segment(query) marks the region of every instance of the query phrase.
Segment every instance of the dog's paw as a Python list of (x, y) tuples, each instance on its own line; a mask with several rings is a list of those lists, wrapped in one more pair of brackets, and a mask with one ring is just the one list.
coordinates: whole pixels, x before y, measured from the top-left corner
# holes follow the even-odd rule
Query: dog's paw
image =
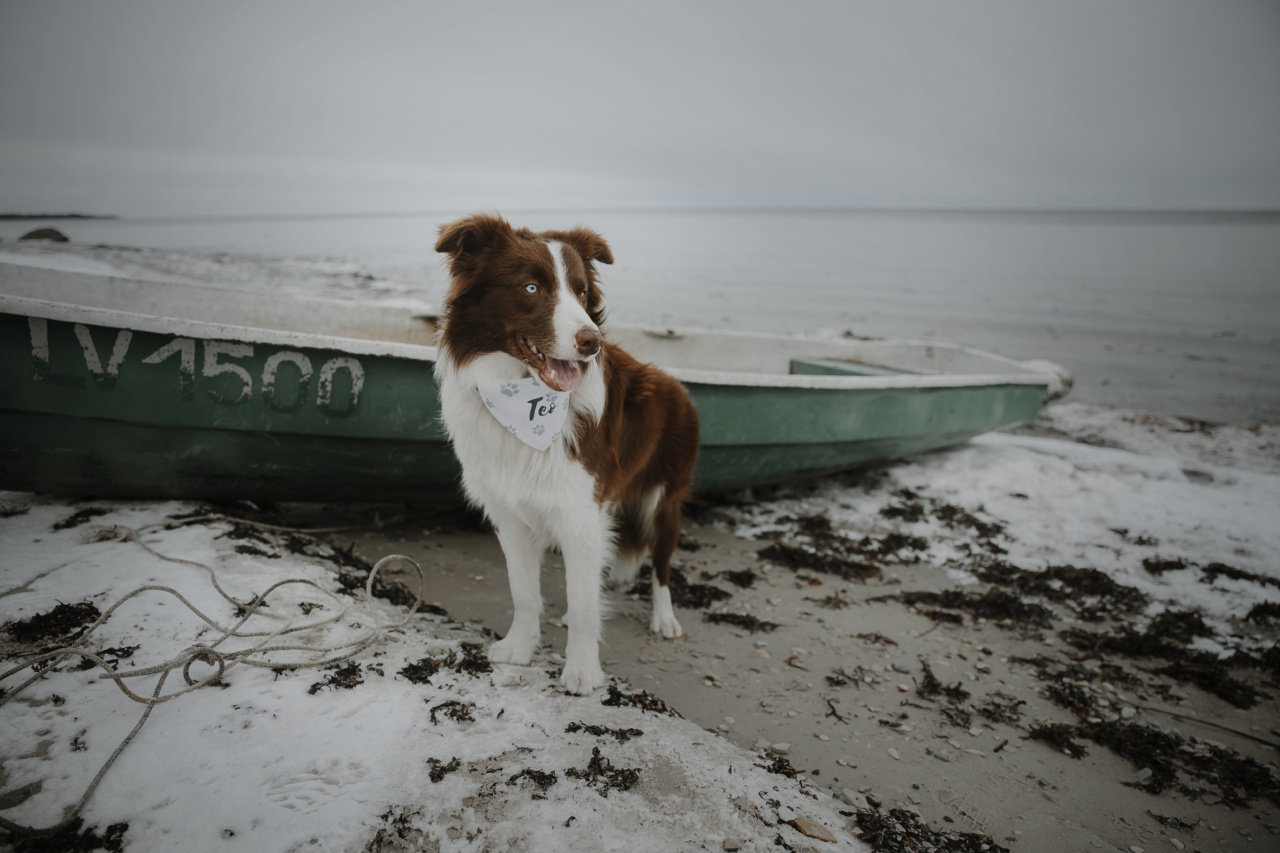
[(659, 634), (666, 638), (670, 639), (683, 636), (684, 632), (674, 614), (662, 614), (655, 612), (651, 615), (650, 629), (652, 633)]
[(593, 661), (587, 664), (579, 663), (566, 663), (561, 677), (560, 682), (567, 692), (579, 695), (588, 695), (605, 683), (605, 674), (597, 662)]
[(521, 642), (509, 635), (507, 637), (493, 643), (488, 650), (488, 657), (491, 662), (521, 665), (528, 665), (532, 658), (533, 653), (537, 645), (537, 640)]

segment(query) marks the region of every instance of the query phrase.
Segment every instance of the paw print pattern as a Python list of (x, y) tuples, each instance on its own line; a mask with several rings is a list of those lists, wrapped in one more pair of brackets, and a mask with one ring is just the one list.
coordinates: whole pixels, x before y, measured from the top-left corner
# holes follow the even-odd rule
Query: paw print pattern
[(507, 428), (509, 432), (513, 435), (517, 435), (517, 431), (515, 427), (511, 425), (507, 425)]
[(510, 397), (515, 395), (518, 390), (518, 383), (509, 382), (503, 384), (501, 388), (501, 393), (506, 396)]
[(491, 409), (495, 406), (489, 398), (485, 397), (483, 400), (486, 406)]
[(532, 431), (534, 435), (541, 436), (545, 432), (545, 428), (542, 424), (538, 424), (533, 426)]

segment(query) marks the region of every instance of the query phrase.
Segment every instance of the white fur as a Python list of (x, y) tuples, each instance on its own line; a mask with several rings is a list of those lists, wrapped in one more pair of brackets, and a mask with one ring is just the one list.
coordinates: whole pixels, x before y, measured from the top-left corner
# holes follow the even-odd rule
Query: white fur
[(660, 633), (667, 638), (681, 637), (684, 631), (675, 616), (669, 587), (659, 585), (658, 577), (655, 570), (652, 580), (652, 590), (653, 610), (651, 618), (650, 629), (652, 633)]
[[(529, 375), (525, 365), (505, 353), (489, 353), (458, 369), (443, 348), (435, 369), (440, 383), (443, 419), (463, 468), (463, 487), (470, 500), (483, 507), (496, 526), (507, 562), (514, 609), (513, 623), (505, 638), (491, 646), (490, 657), (494, 661), (528, 664), (540, 640), (541, 593), (540, 578), (541, 557), (549, 545), (558, 545), (564, 555), (570, 627), (562, 684), (572, 693), (589, 693), (605, 682), (599, 663), (601, 568), (612, 555), (611, 522), (608, 512), (595, 501), (595, 481), (582, 464), (569, 456), (573, 430), (567, 428), (546, 451), (534, 450), (509, 434), (487, 411), (476, 389), (477, 382), (513, 381)], [(600, 367), (588, 371), (579, 388), (570, 395), (570, 424), (575, 415), (600, 418), (606, 394)]]
[[(595, 479), (571, 454), (576, 437), (575, 422), (579, 416), (599, 422), (606, 405), (602, 350), (587, 361), (594, 361), (569, 399), (569, 416), (565, 428), (548, 449), (540, 452), (513, 437), (486, 409), (476, 388), (538, 375), (506, 352), (487, 353), (459, 368), (443, 344), (436, 365), (444, 422), (463, 469), (463, 489), (470, 500), (483, 508), (495, 525), (506, 560), (515, 616), (505, 637), (491, 646), (488, 654), (493, 661), (528, 665), (540, 641), (543, 604), (540, 588), (541, 558), (549, 546), (559, 546), (565, 560), (569, 635), (561, 683), (572, 693), (586, 694), (605, 683), (599, 660), (602, 610), (601, 569), (613, 557), (612, 508), (597, 504)], [(555, 341), (549, 355), (561, 359), (577, 359), (576, 335), (584, 328), (600, 331), (568, 285), (562, 243), (547, 242), (555, 270), (557, 303), (552, 319)], [(669, 588), (659, 586), (655, 576), (651, 630), (669, 638), (683, 634), (672, 607)], [(659, 488), (646, 495), (639, 509), (646, 539), (651, 539), (654, 515), (663, 491)], [(610, 573), (615, 582), (634, 580), (644, 553), (622, 557)]]
[(550, 252), (555, 272), (557, 300), (552, 320), (555, 339), (555, 349), (549, 354), (558, 359), (577, 359), (576, 334), (584, 328), (599, 331), (581, 303), (568, 285), (566, 268), (563, 258), (564, 245), (557, 241), (548, 241), (547, 246)]

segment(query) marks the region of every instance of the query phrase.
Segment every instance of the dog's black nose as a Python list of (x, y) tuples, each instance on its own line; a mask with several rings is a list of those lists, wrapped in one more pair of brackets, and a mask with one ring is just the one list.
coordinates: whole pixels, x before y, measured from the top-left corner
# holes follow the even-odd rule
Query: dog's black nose
[(583, 356), (591, 356), (597, 353), (600, 348), (601, 336), (599, 330), (593, 327), (583, 327), (576, 333), (575, 340), (578, 353)]

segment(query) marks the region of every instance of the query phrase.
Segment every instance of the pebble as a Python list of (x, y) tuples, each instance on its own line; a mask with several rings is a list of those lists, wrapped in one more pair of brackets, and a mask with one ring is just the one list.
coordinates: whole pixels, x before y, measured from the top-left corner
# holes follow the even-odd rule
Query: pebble
[(877, 808), (881, 807), (883, 803), (881, 799), (875, 793), (867, 793), (865, 796), (868, 805)]
[(893, 670), (902, 674), (910, 674), (911, 670), (907, 667), (896, 663), (891, 666)]
[(849, 766), (847, 761), (845, 759), (841, 758), (837, 760), (837, 764), (840, 766)]
[(1120, 714), (1122, 718), (1127, 719), (1133, 718), (1136, 714), (1136, 709), (1126, 705), (1121, 708)]
[(738, 851), (742, 849), (742, 846), (740, 841), (736, 839), (724, 839), (722, 846), (723, 851)]
[(766, 749), (771, 746), (770, 742), (766, 739), (761, 738), (756, 741), (753, 747), (758, 750)]
[(1131, 845), (1129, 848), (1130, 853), (1145, 853), (1144, 848), (1136, 845)]
[(842, 802), (852, 807), (857, 807), (858, 803), (855, 798), (855, 793), (849, 789), (842, 789), (839, 797)]
[(794, 717), (798, 716), (798, 712), (793, 710), (787, 712), (787, 716), (790, 717)]
[(824, 734), (820, 734), (816, 736), (820, 741), (827, 742), (830, 740), (829, 736)]
[(758, 648), (762, 648), (768, 645), (768, 641), (763, 639), (758, 639), (754, 641), (754, 646)]
[(974, 737), (978, 737), (982, 735), (984, 729), (977, 727), (969, 729), (969, 734)]
[(767, 650), (763, 648), (756, 648), (751, 652), (750, 656), (754, 658), (763, 659), (771, 659), (771, 656)]
[(831, 843), (835, 843), (837, 839), (831, 832), (821, 825), (805, 817), (798, 817), (793, 821), (793, 825), (799, 831), (806, 836)]
[(1038, 782), (1040, 786), (1047, 789), (1051, 789), (1055, 787), (1052, 782), (1044, 778), (1040, 778)]
[(791, 743), (787, 742), (773, 744), (769, 747), (770, 751), (780, 755), (788, 755)]
[(786, 806), (780, 806), (778, 809), (778, 820), (785, 822), (789, 822), (795, 819), (797, 816), (793, 810)]
[(726, 717), (722, 719), (724, 723), (731, 725), (735, 724), (736, 720), (732, 717)]
[(1149, 767), (1145, 767), (1136, 772), (1135, 777), (1138, 781), (1144, 781), (1153, 775), (1153, 771)]
[(1174, 838), (1170, 838), (1170, 842), (1176, 849), (1181, 850), (1185, 850), (1185, 844), (1178, 839)]
[(896, 749), (890, 748), (887, 751), (892, 758), (896, 760), (900, 760), (900, 755)]
[(861, 786), (857, 789), (859, 794), (864, 794), (872, 790), (872, 787), (868, 785), (863, 785), (865, 786)]

